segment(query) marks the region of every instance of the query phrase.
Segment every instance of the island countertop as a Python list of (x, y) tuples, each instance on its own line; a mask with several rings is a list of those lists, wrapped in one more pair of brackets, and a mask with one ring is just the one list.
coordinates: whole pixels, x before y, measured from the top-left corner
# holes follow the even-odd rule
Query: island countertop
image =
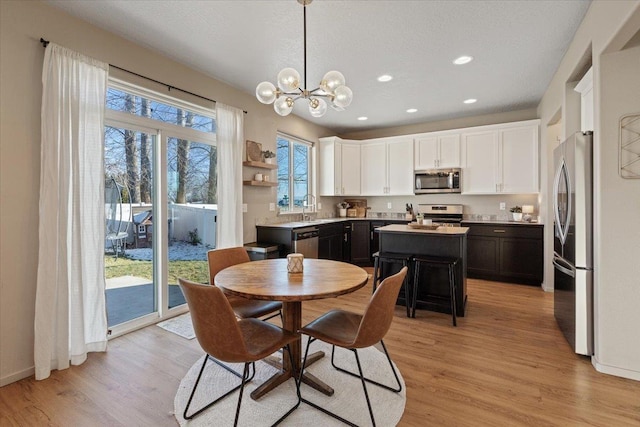
[(464, 235), (468, 233), (469, 229), (468, 227), (451, 227), (441, 226), (436, 229), (432, 230), (428, 229), (412, 228), (407, 225), (403, 224), (393, 224), (377, 228), (376, 231), (381, 232), (411, 233), (414, 234), (433, 234), (446, 236), (449, 235), (459, 236), (460, 235)]

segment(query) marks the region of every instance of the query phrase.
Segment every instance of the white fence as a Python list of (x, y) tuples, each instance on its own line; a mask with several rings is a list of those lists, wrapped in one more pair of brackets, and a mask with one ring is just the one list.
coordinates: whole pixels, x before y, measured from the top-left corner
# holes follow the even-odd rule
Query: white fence
[(207, 245), (212, 248), (215, 248), (216, 236), (216, 227), (217, 205), (208, 204), (196, 205), (171, 204), (169, 207), (170, 234), (169, 236), (170, 240), (191, 241), (189, 233), (197, 229), (197, 234), (203, 245)]

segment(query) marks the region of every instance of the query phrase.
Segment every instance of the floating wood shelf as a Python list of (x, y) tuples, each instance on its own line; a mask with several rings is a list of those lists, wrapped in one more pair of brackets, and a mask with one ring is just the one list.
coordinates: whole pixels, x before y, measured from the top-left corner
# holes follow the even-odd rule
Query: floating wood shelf
[(277, 186), (277, 182), (265, 181), (260, 181), (250, 180), (248, 181), (243, 181), (243, 185), (254, 186), (272, 187)]
[(267, 169), (277, 169), (277, 164), (273, 164), (264, 162), (256, 161), (243, 161), (243, 166), (253, 167)]

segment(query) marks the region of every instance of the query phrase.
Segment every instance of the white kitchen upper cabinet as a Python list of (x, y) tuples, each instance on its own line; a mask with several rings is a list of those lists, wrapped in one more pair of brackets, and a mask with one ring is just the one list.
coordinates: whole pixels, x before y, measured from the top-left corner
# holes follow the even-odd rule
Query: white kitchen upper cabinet
[(500, 145), (502, 165), (501, 169), (502, 175), (500, 181), (500, 192), (505, 193), (535, 193), (539, 192), (538, 173), (538, 125), (500, 130)]
[(462, 134), (462, 194), (512, 194), (535, 193), (539, 192), (538, 151), (538, 120), (513, 123), (502, 125), (488, 126), (481, 130)]
[(460, 166), (460, 133), (441, 134), (438, 133), (425, 135), (415, 140), (415, 155), (414, 170), (420, 170), (439, 168), (452, 168)]
[(388, 168), (387, 172), (388, 180), (388, 195), (413, 195), (413, 172), (412, 167), (414, 156), (414, 147), (412, 139), (407, 137), (403, 137), (387, 142), (387, 150)]
[(386, 171), (387, 165), (387, 146), (386, 142), (376, 142), (364, 141), (361, 146), (361, 195), (366, 196), (386, 195), (387, 183), (387, 175)]
[(499, 164), (498, 132), (494, 130), (485, 131), (462, 134), (462, 170), (461, 174), (462, 188), (461, 192), (468, 194), (483, 194), (496, 193), (498, 189), (496, 176)]
[(585, 132), (594, 130), (594, 105), (593, 82), (593, 68), (590, 68), (576, 86), (574, 90), (581, 94), (581, 131)]
[(342, 143), (342, 162), (341, 166), (342, 174), (342, 190), (341, 195), (352, 196), (357, 196), (361, 194), (361, 172), (360, 168), (361, 160), (361, 147), (359, 143), (349, 142)]
[(389, 139), (364, 141), (361, 146), (361, 162), (362, 180), (361, 195), (366, 196), (391, 195), (413, 195), (413, 141), (409, 136)]
[(320, 169), (319, 178), (319, 191), (321, 196), (338, 196), (347, 195), (351, 196), (360, 195), (360, 148), (359, 143), (351, 141), (342, 140), (337, 137), (319, 138)]

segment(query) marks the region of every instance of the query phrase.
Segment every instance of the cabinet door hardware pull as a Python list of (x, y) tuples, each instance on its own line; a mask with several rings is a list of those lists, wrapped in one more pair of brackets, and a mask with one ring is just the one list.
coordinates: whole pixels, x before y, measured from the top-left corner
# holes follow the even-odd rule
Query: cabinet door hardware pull
[(504, 233), (507, 231), (505, 230), (494, 229), (493, 231), (496, 233)]

